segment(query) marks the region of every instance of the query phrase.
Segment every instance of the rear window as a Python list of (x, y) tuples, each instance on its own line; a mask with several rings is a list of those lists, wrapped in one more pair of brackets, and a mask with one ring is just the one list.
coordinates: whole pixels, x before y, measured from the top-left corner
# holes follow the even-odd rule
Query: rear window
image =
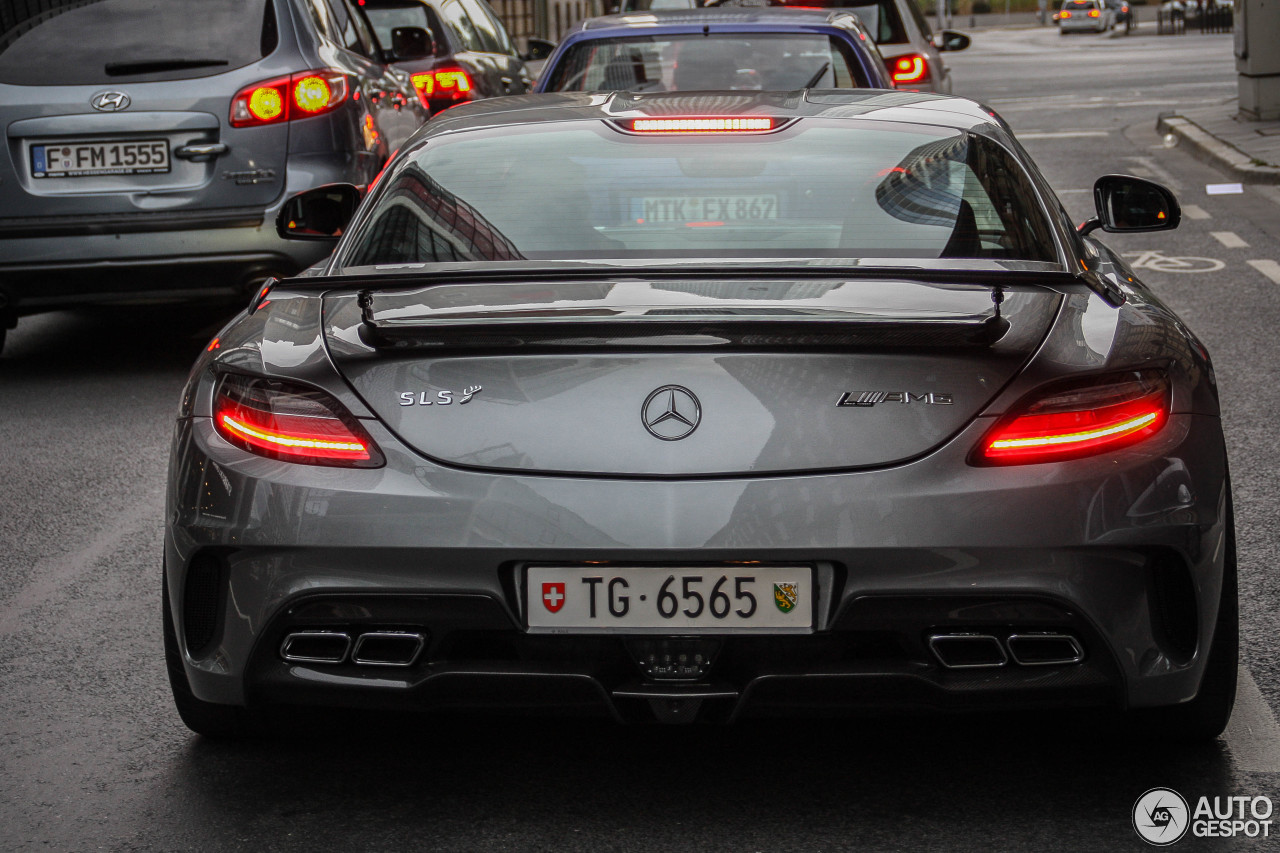
[(238, 68), (259, 60), (275, 49), (278, 39), (273, 0), (90, 0), (55, 2), (25, 5), (30, 13), (16, 11), (24, 6), (5, 3), (6, 13), (0, 21), (0, 82), (19, 85), (102, 85), (204, 77)]
[(790, 90), (804, 88), (847, 88), (868, 86), (864, 73), (850, 55), (848, 47), (832, 37), (819, 34), (718, 33), (663, 36), (644, 36), (584, 41), (570, 47), (549, 75), (547, 91), (607, 91)]
[(426, 7), (417, 3), (407, 3), (403, 5), (384, 5), (380, 3), (364, 5), (365, 13), (381, 45), (388, 48), (392, 45), (392, 32), (395, 28), (406, 27), (417, 27), (432, 32), (433, 38), (437, 39), (442, 36), (433, 32), (426, 13)]
[(1086, 10), (1096, 8), (1096, 4), (1090, 0), (1067, 0), (1061, 8), (1072, 11), (1079, 10)]
[[(809, 9), (818, 8), (853, 12), (858, 16), (878, 44), (907, 44), (909, 40), (897, 3), (901, 2), (909, 4), (917, 0), (669, 0), (674, 3), (683, 3), (687, 5), (674, 5), (669, 8), (692, 8), (694, 3), (700, 6), (739, 7), (790, 6)], [(656, 4), (667, 0), (649, 0), (654, 4), (651, 8), (666, 8)], [(638, 0), (628, 0), (627, 8), (640, 8), (632, 5)]]
[(775, 132), (756, 135), (635, 135), (598, 121), (472, 131), (433, 138), (384, 177), (368, 215), (339, 264), (350, 272), (385, 264), (530, 260), (716, 258), (988, 258), (1056, 262), (1057, 255), (1045, 215), (1023, 172), (1004, 149), (984, 137), (944, 129), (907, 125), (870, 127), (856, 120), (802, 119)]

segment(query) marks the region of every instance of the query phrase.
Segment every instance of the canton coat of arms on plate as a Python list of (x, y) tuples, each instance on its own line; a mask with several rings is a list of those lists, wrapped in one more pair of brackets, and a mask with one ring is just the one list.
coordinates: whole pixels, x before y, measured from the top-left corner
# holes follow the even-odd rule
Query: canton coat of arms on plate
[(782, 613), (789, 613), (797, 606), (799, 597), (798, 582), (791, 582), (787, 583), (774, 583), (774, 596), (775, 604)]

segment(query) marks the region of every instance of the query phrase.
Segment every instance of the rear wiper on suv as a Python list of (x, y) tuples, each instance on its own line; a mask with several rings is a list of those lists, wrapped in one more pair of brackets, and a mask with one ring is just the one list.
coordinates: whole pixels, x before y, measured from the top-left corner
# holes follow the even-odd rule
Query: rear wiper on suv
[(116, 62), (106, 63), (104, 67), (105, 73), (110, 76), (126, 76), (205, 67), (224, 66), (229, 64), (227, 60), (171, 58), (128, 62)]

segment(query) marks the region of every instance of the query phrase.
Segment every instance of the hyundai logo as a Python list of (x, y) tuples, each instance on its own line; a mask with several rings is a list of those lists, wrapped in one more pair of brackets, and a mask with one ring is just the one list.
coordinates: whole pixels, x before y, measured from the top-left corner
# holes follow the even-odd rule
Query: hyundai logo
[(95, 110), (112, 112), (124, 110), (129, 107), (131, 100), (129, 96), (123, 92), (105, 91), (95, 94), (90, 101), (91, 105)]
[(680, 440), (691, 434), (698, 426), (701, 416), (700, 403), (694, 394), (686, 388), (676, 385), (666, 385), (655, 390), (646, 398), (642, 410), (642, 421), (646, 429), (657, 438), (666, 441)]

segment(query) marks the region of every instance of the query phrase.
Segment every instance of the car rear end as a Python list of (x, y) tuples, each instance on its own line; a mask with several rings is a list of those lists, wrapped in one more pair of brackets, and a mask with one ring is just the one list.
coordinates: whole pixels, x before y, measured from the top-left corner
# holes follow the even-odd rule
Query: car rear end
[(1062, 5), (1059, 14), (1059, 30), (1064, 34), (1071, 32), (1102, 32), (1108, 28), (1108, 12), (1104, 4), (1098, 0), (1067, 0)]
[(456, 105), (484, 98), (521, 94), (528, 90), (531, 80), (504, 26), (482, 0), (439, 0), (433, 3), (422, 0), (363, 0), (362, 7), (381, 43), (391, 44), (391, 31), (397, 27), (410, 26), (425, 28), (433, 37), (433, 55), (422, 59), (400, 62), (395, 65), (409, 73), (420, 100), (432, 115)]
[[(323, 248), (281, 240), (274, 231), (274, 216), (287, 193), (328, 181), (359, 179), (350, 154), (334, 143), (343, 123), (356, 127), (357, 119), (348, 115), (353, 87), (349, 78), (300, 52), (290, 0), (174, 0), (161, 4), (129, 0), (103, 0), (92, 4), (64, 3), (19, 23), (0, 40), (0, 121), (6, 128), (7, 155), (0, 163), (0, 280), (7, 317), (67, 305), (135, 298), (232, 297), (272, 274), (291, 273), (323, 257)], [(318, 151), (313, 134), (296, 128), (310, 121), (327, 125)], [(378, 164), (364, 164), (370, 177)]]
[[(172, 454), (166, 551), (173, 611), (194, 695), (224, 705), (312, 702), (376, 707), (541, 706), (671, 721), (819, 708), (1161, 706), (1195, 696), (1223, 574), (1225, 460), (1207, 359), (1168, 311), (1136, 290), (1124, 305), (1083, 287), (1063, 263), (1066, 234), (1038, 199), (1045, 185), (1015, 160), (976, 104), (912, 113), (895, 93), (817, 93), (832, 116), (786, 114), (776, 95), (656, 97), (559, 96), (555, 120), (520, 122), (474, 107), (457, 111), (392, 168), (345, 235), (327, 279), (286, 282), (223, 335), (193, 372)], [(965, 111), (981, 134), (930, 123)], [(881, 128), (862, 118), (890, 100), (896, 112)]]

